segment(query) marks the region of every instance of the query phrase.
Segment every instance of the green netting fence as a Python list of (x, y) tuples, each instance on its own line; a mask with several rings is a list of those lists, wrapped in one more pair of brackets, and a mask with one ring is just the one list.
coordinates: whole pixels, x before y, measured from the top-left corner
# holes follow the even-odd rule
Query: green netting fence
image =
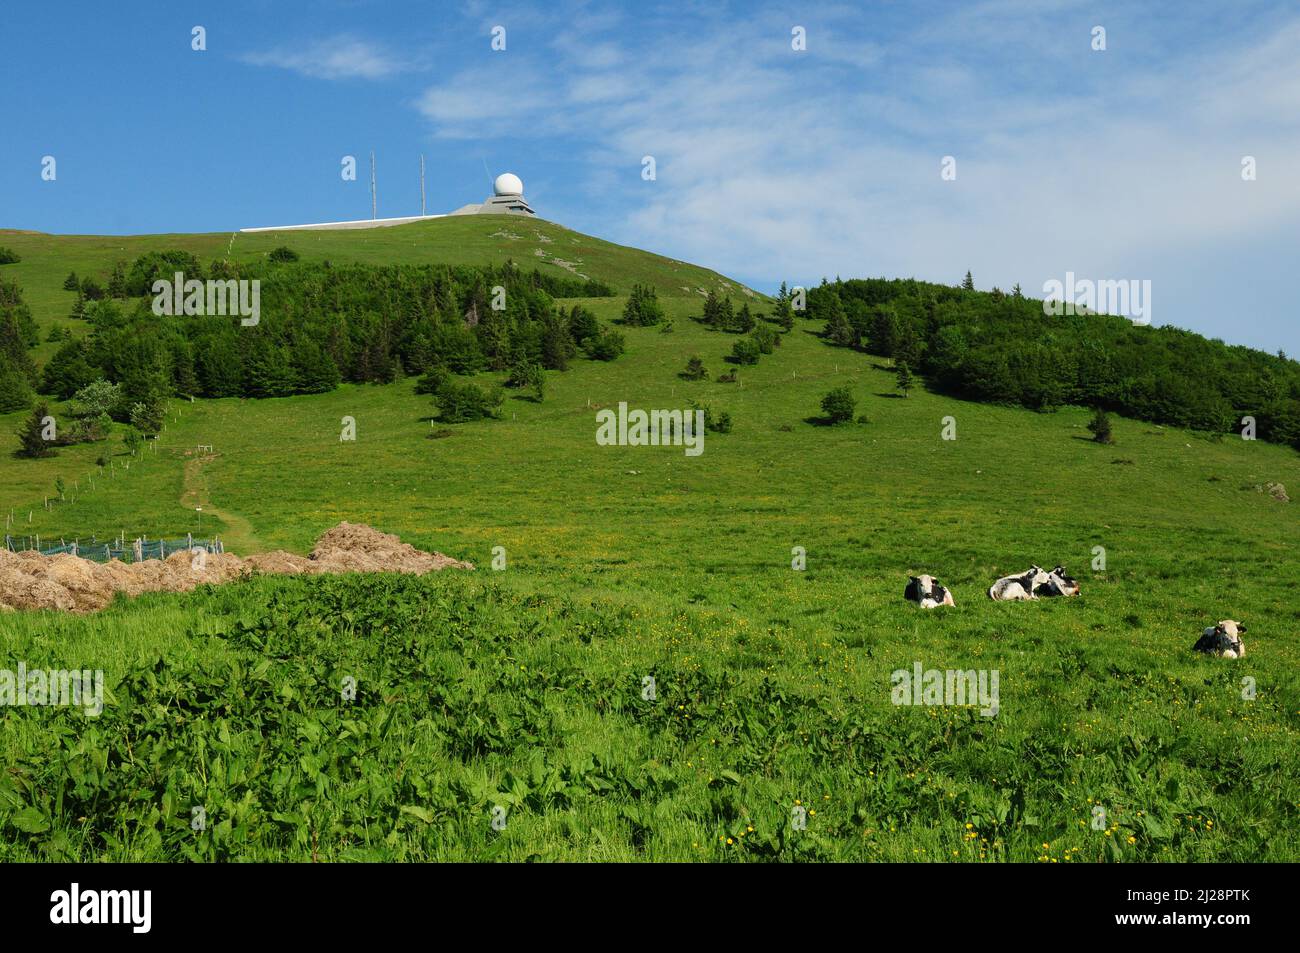
[(99, 541), (95, 536), (87, 540), (77, 538), (70, 542), (60, 538), (58, 545), (50, 545), (52, 540), (43, 540), (38, 536), (19, 536), (5, 535), (5, 548), (12, 552), (36, 551), (44, 555), (70, 554), (98, 562), (106, 562), (115, 559), (125, 562), (136, 562), (152, 559), (164, 559), (175, 552), (200, 550), (215, 554), (225, 551), (220, 538), (197, 539), (192, 536), (156, 539), (144, 537), (129, 539), (120, 536), (107, 541)]

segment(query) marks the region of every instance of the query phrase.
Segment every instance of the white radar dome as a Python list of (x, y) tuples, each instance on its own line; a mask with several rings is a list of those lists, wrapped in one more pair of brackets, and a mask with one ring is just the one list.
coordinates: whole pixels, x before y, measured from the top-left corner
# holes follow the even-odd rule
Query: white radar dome
[(498, 196), (510, 194), (515, 194), (522, 195), (523, 191), (523, 185), (521, 179), (513, 173), (504, 173), (496, 177), (494, 184), (494, 194)]

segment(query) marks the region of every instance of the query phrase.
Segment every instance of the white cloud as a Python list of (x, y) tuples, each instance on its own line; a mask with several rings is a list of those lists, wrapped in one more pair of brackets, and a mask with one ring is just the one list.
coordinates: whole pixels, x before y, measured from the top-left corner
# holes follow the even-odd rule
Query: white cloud
[(311, 42), (301, 46), (282, 46), (267, 51), (244, 54), (239, 58), (250, 65), (275, 67), (293, 71), (307, 77), (334, 80), (355, 78), (376, 80), (417, 69), (414, 63), (389, 51), (381, 45), (349, 35), (341, 35)]

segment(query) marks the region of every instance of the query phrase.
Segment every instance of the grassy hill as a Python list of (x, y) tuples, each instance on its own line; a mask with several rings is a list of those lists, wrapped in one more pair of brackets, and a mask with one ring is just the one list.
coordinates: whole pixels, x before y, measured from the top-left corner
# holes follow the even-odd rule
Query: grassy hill
[[(370, 264), (502, 264), (512, 259), (523, 268), (549, 270), (560, 275), (585, 275), (602, 280), (625, 292), (635, 283), (649, 284), (663, 297), (701, 297), (711, 290), (743, 297), (754, 293), (705, 268), (587, 236), (549, 221), (468, 215), (377, 229), (119, 236), (69, 236), (0, 229), (0, 244), (17, 251), (23, 260), (0, 270), (2, 275), (19, 283), (42, 331), (55, 322), (74, 329), (86, 326), (68, 317), (76, 295), (61, 288), (69, 271), (105, 283), (115, 261), (129, 262), (147, 252), (164, 248), (188, 251), (205, 262), (226, 257), (242, 262), (260, 259), (276, 247), (287, 246), (298, 252), (304, 260), (331, 260)], [(36, 353), (39, 360), (47, 359), (57, 345), (44, 344)]]
[[(105, 444), (67, 448), (48, 461), (10, 457), (21, 414), (0, 418), (0, 502), (20, 532), (69, 538), (220, 532), (237, 552), (283, 547), (305, 552), (321, 530), (347, 518), (479, 564), (477, 573), (416, 580), (261, 580), (186, 596), (148, 596), (84, 619), (40, 613), (0, 616), (5, 658), (104, 670), (112, 698), (95, 743), (123, 765), (121, 782), (84, 772), (92, 743), (69, 741), (87, 722), (76, 711), (7, 709), (0, 753), (18, 769), (0, 784), (0, 860), (33, 857), (542, 859), (1293, 860), (1300, 856), (1298, 526), (1291, 506), (1253, 489), (1269, 481), (1300, 488), (1300, 457), (1287, 448), (1118, 420), (1114, 447), (1088, 442), (1084, 409), (1038, 414), (917, 392), (901, 399), (881, 359), (827, 346), (804, 320), (736, 384), (714, 383), (735, 338), (699, 325), (700, 288), (739, 288), (713, 273), (539, 223), (469, 218), (370, 231), (236, 236), (231, 255), (251, 257), (286, 243), (309, 258), (363, 261), (529, 262), (540, 251), (624, 292), (635, 281), (655, 284), (674, 329), (624, 328), (628, 353), (610, 364), (577, 360), (568, 373), (548, 373), (546, 400), (508, 399), (503, 420), (443, 428), (411, 381), (274, 400), (177, 401), (155, 451), (89, 486)], [(73, 295), (57, 290), (66, 272), (94, 273), (151, 248), (178, 247), (217, 257), (231, 236), (57, 237), (7, 234), (0, 239), (25, 257), (3, 273), (19, 281), (43, 325), (63, 316)], [(699, 458), (670, 447), (598, 447), (596, 407), (682, 408), (692, 398), (733, 414), (734, 432), (708, 435)], [(1000, 715), (988, 720), (968, 709), (892, 706), (890, 672), (923, 666), (1000, 671)], [(1075, 600), (995, 605), (983, 595), (989, 581), (1033, 563), (1066, 565), (1084, 586)], [(1248, 622), (1248, 658), (1233, 663), (1188, 652), (1202, 627), (1225, 617)], [(954, 590), (957, 608), (922, 614), (900, 599), (907, 577), (930, 572)], [(847, 384), (868, 422), (819, 427), (819, 397)], [(331, 679), (353, 666), (369, 690), (353, 719), (335, 705)], [(203, 802), (227, 827), (192, 837), (190, 804)], [(692, 384), (676, 376), (691, 355), (702, 355), (711, 380)], [(583, 301), (604, 321), (619, 315), (622, 297)], [(58, 808), (50, 793), (82, 784), (78, 809)], [(137, 764), (126, 742), (144, 732), (159, 741)], [(60, 476), (76, 501), (40, 507)], [(176, 718), (165, 725), (146, 701), (172, 697)], [(790, 831), (791, 808), (809, 807), (807, 832)], [(492, 806), (510, 808), (506, 831), (490, 828)], [(357, 441), (339, 441), (342, 417), (356, 419)], [(507, 552), (505, 571), (488, 569), (495, 546)], [(807, 570), (791, 569), (793, 548), (807, 549)], [(659, 685), (655, 702), (641, 699), (647, 674)], [(955, 419), (957, 440), (941, 440), (944, 417)], [(1089, 569), (1100, 545), (1106, 569)]]

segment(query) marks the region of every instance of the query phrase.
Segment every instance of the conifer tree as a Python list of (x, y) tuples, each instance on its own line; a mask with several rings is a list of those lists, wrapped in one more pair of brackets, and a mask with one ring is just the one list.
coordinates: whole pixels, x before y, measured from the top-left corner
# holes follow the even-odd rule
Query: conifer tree
[(0, 413), (12, 413), (31, 406), (33, 395), (25, 376), (7, 360), (4, 354), (0, 352)]
[(17, 433), (20, 445), (17, 452), (19, 456), (30, 458), (43, 458), (55, 455), (53, 439), (46, 439), (49, 435), (46, 418), (50, 416), (48, 404), (41, 401), (33, 410)]
[(896, 377), (896, 387), (902, 392), (904, 397), (908, 397), (908, 391), (913, 387), (913, 378), (908, 364), (905, 360), (897, 364)]
[(1111, 425), (1108, 414), (1099, 406), (1095, 411), (1094, 416), (1087, 426), (1088, 430), (1093, 433), (1094, 441), (1103, 444), (1110, 444), (1114, 443)]

